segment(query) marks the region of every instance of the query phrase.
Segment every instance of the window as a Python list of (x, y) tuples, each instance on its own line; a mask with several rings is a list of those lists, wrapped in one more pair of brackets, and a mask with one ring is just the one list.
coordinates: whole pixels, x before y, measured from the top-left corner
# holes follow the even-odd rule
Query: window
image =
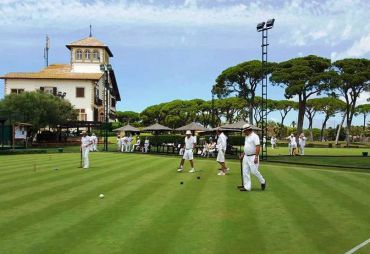
[(78, 109), (79, 114), (78, 119), (80, 121), (87, 121), (87, 115), (85, 109)]
[(116, 101), (113, 97), (111, 100), (111, 107), (115, 107), (116, 105)]
[(77, 87), (76, 90), (76, 97), (79, 98), (84, 98), (85, 97), (84, 94), (84, 88), (82, 87)]
[(93, 53), (93, 59), (95, 60), (99, 60), (100, 59), (99, 54), (100, 53), (96, 50), (94, 50)]
[(82, 60), (82, 50), (78, 49), (76, 52), (76, 59), (78, 60)]
[(14, 94), (19, 94), (24, 92), (24, 89), (11, 89), (11, 93)]
[(91, 56), (91, 54), (90, 50), (85, 50), (85, 59), (86, 59), (90, 60)]

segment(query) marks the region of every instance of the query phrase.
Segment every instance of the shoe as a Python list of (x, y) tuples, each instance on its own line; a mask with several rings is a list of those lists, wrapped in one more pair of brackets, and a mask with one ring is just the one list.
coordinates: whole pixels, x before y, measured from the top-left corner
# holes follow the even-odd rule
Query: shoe
[(230, 170), (230, 168), (227, 168), (226, 171), (229, 172)]
[(183, 170), (183, 168), (179, 168), (178, 167), (177, 172), (182, 172)]
[(222, 176), (227, 175), (222, 171), (221, 171), (216, 175)]
[(83, 169), (88, 169), (88, 167), (83, 167)]
[(195, 171), (195, 169), (193, 167), (190, 171), (189, 169), (189, 173), (194, 173)]
[(243, 187), (244, 188), (240, 188), (239, 190), (244, 192), (247, 191), (249, 192), (249, 190), (248, 190)]
[(261, 189), (264, 190), (265, 190), (266, 186), (266, 180), (265, 183), (261, 184)]

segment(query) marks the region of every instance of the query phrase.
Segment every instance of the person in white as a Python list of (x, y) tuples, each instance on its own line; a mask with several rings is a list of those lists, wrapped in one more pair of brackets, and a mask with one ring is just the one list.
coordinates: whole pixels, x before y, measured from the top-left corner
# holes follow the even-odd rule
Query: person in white
[(81, 144), (81, 148), (83, 163), (83, 167), (84, 169), (88, 169), (89, 167), (89, 154), (92, 144), (93, 146), (93, 141), (91, 137), (90, 138), (84, 130), (82, 133)]
[(125, 148), (125, 152), (131, 152), (131, 146), (132, 138), (131, 133), (127, 138), (126, 147)]
[(267, 141), (266, 136), (263, 136), (263, 140), (262, 138), (263, 142), (263, 148), (266, 149), (266, 145)]
[(300, 154), (300, 155), (304, 155), (304, 150), (306, 141), (306, 137), (305, 137), (304, 133), (301, 133), (299, 137)]
[(127, 141), (127, 137), (125, 136), (124, 135), (121, 139), (121, 152), (125, 152), (126, 151)]
[(196, 143), (195, 139), (192, 135), (191, 131), (189, 130), (186, 131), (185, 143), (185, 147), (184, 154), (181, 160), (179, 167), (177, 171), (180, 172), (184, 171), (183, 170), (183, 167), (185, 160), (189, 160), (191, 167), (192, 168), (188, 171), (191, 173), (193, 173), (195, 172), (193, 160), (193, 150), (195, 147)]
[(148, 153), (149, 146), (150, 142), (147, 136), (144, 142), (144, 152), (147, 153)]
[(245, 136), (244, 152), (240, 155), (240, 159), (243, 159), (242, 169), (243, 175), (243, 186), (238, 186), (241, 191), (251, 191), (251, 179), (250, 172), (257, 177), (261, 185), (261, 189), (265, 191), (266, 185), (266, 181), (261, 174), (258, 169), (259, 165), (260, 141), (259, 136), (253, 132), (251, 124), (245, 124), (243, 127), (243, 132)]
[(273, 135), (271, 138), (271, 142), (270, 140), (271, 144), (271, 148), (274, 149), (275, 149), (276, 145), (276, 139)]
[(140, 138), (138, 135), (136, 138), (136, 144), (134, 144), (132, 149), (131, 152), (133, 152), (139, 148), (140, 146), (141, 140), (140, 142)]
[(296, 138), (293, 133), (287, 138), (289, 141), (289, 155), (296, 155), (297, 144), (296, 139)]
[(217, 147), (218, 150), (217, 158), (216, 160), (221, 166), (220, 173), (219, 171), (218, 175), (222, 176), (226, 175), (227, 171), (229, 171), (229, 168), (226, 167), (225, 160), (225, 156), (227, 145), (227, 138), (223, 132), (222, 129), (218, 128), (217, 129), (216, 131), (218, 136), (216, 148)]
[(90, 147), (92, 147), (92, 151), (97, 152), (95, 151), (99, 151), (97, 149), (98, 139), (97, 137), (93, 132), (91, 138), (93, 142), (93, 145)]

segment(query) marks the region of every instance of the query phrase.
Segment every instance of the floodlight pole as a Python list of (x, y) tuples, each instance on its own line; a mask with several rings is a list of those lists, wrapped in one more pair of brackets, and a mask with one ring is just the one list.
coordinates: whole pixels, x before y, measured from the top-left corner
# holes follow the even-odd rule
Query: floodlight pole
[(262, 38), (261, 51), (262, 72), (263, 78), (262, 76), (261, 84), (262, 88), (261, 115), (262, 142), (262, 146), (260, 160), (267, 160), (267, 108), (268, 86), (267, 64), (268, 60), (268, 30), (272, 28), (275, 20), (271, 19), (266, 22), (259, 23), (257, 26), (257, 31), (262, 33)]

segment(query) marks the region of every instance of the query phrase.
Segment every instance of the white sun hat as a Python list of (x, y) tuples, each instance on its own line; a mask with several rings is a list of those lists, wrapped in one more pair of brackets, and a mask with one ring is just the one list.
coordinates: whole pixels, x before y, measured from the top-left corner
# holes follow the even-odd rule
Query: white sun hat
[(192, 134), (190, 130), (187, 130), (186, 133), (186, 135), (191, 135)]

